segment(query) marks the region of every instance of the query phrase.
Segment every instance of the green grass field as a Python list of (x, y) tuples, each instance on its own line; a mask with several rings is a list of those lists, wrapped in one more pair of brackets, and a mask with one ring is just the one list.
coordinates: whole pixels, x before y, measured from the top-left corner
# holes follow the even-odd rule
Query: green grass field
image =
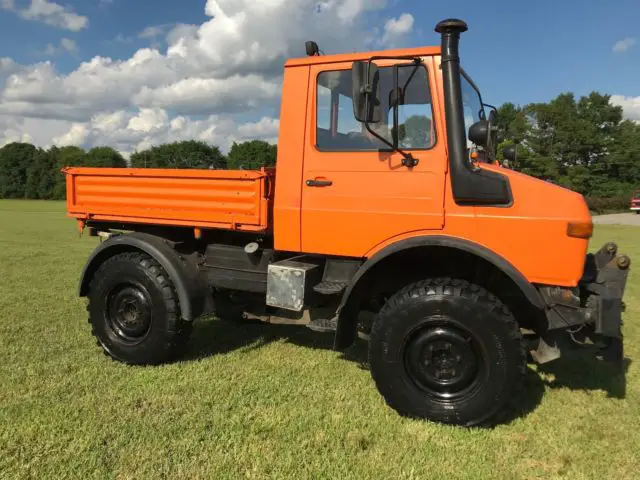
[[(521, 413), (509, 424), (490, 430), (470, 430), (401, 418), (383, 403), (363, 362), (365, 347), (361, 344), (344, 353), (330, 351), (331, 337), (315, 334), (302, 327), (249, 325), (235, 326), (211, 320), (200, 321), (192, 338), (187, 359), (162, 367), (128, 368), (105, 357), (90, 336), (84, 300), (76, 297), (76, 287), (83, 264), (97, 240), (79, 236), (73, 221), (65, 217), (63, 203), (0, 201), (0, 477), (4, 479), (33, 478), (299, 478), (636, 478), (640, 477), (640, 298), (640, 274), (632, 272), (626, 296), (626, 353), (629, 358), (626, 389), (620, 379), (612, 379), (607, 367), (587, 358), (564, 358), (545, 368), (530, 366)], [(640, 262), (640, 227), (597, 227), (593, 246), (612, 239), (635, 260)]]

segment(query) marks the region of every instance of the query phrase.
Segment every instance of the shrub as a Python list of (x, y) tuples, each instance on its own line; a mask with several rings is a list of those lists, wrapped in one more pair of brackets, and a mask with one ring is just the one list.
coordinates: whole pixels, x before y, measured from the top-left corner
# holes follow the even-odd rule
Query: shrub
[(630, 203), (630, 196), (596, 197), (598, 196), (585, 196), (589, 209), (592, 213), (601, 214), (621, 212), (628, 211)]

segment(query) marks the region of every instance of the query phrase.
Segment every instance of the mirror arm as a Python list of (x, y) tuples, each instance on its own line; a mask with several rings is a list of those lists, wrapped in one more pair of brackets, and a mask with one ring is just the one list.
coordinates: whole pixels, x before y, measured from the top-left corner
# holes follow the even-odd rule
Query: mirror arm
[[(363, 86), (363, 93), (365, 93), (365, 112), (369, 111), (370, 94), (374, 91), (370, 82), (370, 75), (371, 65), (374, 60), (382, 59), (405, 60), (410, 60), (412, 64), (416, 65), (416, 67), (423, 63), (421, 58), (413, 56), (375, 56), (370, 58), (369, 57), (367, 72), (366, 85)], [(367, 121), (364, 122), (366, 130), (382, 142), (390, 147), (394, 151), (401, 154), (403, 156), (402, 165), (410, 168), (414, 167), (418, 164), (418, 160), (409, 153), (404, 151), (394, 144), (372, 130)], [(398, 121), (397, 117), (398, 113), (396, 108), (394, 112), (394, 122), (397, 126)], [(397, 89), (398, 78), (394, 74), (394, 84)], [(396, 127), (396, 137), (399, 133)], [(397, 70), (397, 65), (395, 67)]]
[(397, 148), (399, 143), (399, 130), (398, 105), (399, 101), (398, 82), (399, 69), (396, 63), (393, 68), (393, 88), (396, 96), (393, 107), (393, 125), (392, 136), (394, 148)]
[(494, 111), (496, 114), (496, 116), (498, 112), (496, 107), (490, 104), (484, 103), (483, 102), (483, 106), (487, 107)]
[(369, 122), (364, 122), (365, 127), (367, 131), (387, 145), (394, 151), (401, 154), (403, 156), (402, 165), (408, 167), (413, 167), (418, 164), (418, 160), (409, 153), (405, 151), (394, 145), (386, 139), (372, 130), (368, 123)]

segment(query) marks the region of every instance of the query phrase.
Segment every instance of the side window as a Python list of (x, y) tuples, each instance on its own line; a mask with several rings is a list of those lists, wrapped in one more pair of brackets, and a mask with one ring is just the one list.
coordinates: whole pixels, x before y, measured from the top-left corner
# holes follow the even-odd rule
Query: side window
[[(398, 69), (398, 85), (401, 90), (400, 102), (398, 102), (398, 144), (400, 148), (411, 149), (427, 149), (433, 147), (435, 143), (435, 137), (431, 100), (425, 67), (407, 66)], [(394, 111), (393, 107), (388, 110), (388, 125), (392, 126)], [(389, 95), (393, 89), (392, 69), (388, 72), (389, 80)]]
[(480, 120), (482, 111), (483, 109), (479, 94), (472, 85), (467, 78), (466, 75), (461, 75), (461, 88), (465, 126), (465, 134), (467, 137), (467, 147), (469, 148), (473, 146), (472, 142), (468, 138), (468, 132), (470, 127), (475, 123)]
[[(395, 108), (392, 93), (394, 84), (392, 67), (380, 67), (380, 101), (383, 114), (381, 123), (368, 125), (375, 133), (391, 142), (394, 116), (394, 108), (398, 109), (398, 144), (401, 148), (412, 149), (429, 149), (435, 144), (435, 132), (432, 124), (433, 116), (426, 67), (409, 65), (398, 68), (398, 86), (401, 91)], [(320, 72), (317, 79), (317, 94), (316, 145), (322, 151), (372, 151), (390, 148), (386, 144), (366, 129), (364, 125), (355, 119), (351, 100), (352, 82), (350, 70)]]

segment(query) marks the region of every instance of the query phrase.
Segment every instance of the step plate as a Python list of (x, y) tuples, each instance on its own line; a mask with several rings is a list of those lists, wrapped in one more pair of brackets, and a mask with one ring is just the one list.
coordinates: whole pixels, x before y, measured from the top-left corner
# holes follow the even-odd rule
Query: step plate
[(347, 283), (343, 282), (322, 281), (322, 282), (316, 285), (313, 289), (316, 292), (323, 295), (331, 295), (338, 294), (343, 292), (347, 286)]
[(316, 319), (305, 326), (310, 329), (317, 332), (334, 332), (337, 328), (337, 318), (336, 317), (329, 319)]

